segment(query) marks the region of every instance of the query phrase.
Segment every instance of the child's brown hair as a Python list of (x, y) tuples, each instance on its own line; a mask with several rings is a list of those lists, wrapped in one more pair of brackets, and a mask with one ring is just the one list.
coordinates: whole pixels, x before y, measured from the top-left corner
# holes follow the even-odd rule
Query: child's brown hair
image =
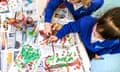
[(119, 38), (117, 39), (120, 39), (120, 7), (117, 7), (109, 10), (98, 20), (97, 27), (96, 31), (105, 39), (109, 39), (110, 40)]

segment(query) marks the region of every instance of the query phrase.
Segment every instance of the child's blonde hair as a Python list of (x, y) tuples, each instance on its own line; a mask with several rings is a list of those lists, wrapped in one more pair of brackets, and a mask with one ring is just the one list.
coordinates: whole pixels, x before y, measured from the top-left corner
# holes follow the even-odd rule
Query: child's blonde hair
[(81, 0), (82, 3), (85, 8), (88, 8), (89, 4), (90, 4), (91, 0)]

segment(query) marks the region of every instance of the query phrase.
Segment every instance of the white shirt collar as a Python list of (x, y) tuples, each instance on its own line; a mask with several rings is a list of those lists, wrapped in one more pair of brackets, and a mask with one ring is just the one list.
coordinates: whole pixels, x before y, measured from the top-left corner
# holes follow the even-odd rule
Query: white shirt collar
[(74, 10), (76, 10), (82, 7), (83, 5), (81, 2), (79, 3), (73, 4)]
[(105, 41), (104, 40), (96, 38), (94, 35), (93, 31), (91, 37), (91, 43), (93, 43), (97, 41), (101, 42)]

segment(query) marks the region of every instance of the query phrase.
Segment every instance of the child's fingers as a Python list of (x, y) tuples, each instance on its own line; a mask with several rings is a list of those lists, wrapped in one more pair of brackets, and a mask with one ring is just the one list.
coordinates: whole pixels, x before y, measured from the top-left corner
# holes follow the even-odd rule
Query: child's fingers
[(53, 42), (56, 42), (58, 38), (55, 36), (50, 36), (50, 40)]
[(45, 27), (44, 31), (46, 35), (47, 33), (47, 35), (52, 33), (51, 30), (51, 25), (53, 25), (49, 23), (45, 23)]
[(94, 59), (99, 60), (103, 60), (104, 58), (96, 54), (95, 55)]
[(41, 46), (42, 45), (46, 45), (45, 44), (47, 45), (47, 40), (43, 40), (39, 42)]

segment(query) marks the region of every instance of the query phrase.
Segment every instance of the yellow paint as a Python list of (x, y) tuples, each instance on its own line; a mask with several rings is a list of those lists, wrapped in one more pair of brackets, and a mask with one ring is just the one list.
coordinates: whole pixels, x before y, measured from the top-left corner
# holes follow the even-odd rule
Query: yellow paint
[(8, 64), (12, 64), (13, 53), (12, 52), (8, 52), (8, 55), (7, 60)]

